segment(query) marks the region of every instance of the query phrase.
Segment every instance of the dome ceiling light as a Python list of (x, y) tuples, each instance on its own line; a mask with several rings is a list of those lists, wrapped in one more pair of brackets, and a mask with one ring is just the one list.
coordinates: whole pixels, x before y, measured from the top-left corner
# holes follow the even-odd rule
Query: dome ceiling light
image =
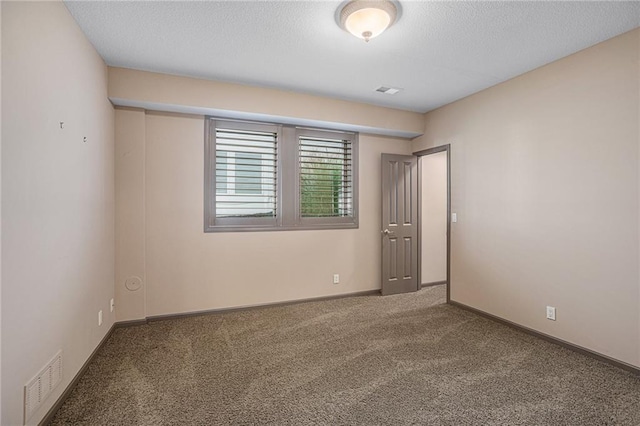
[(340, 26), (355, 36), (362, 39), (366, 42), (382, 33), (396, 21), (398, 11), (396, 5), (391, 0), (351, 0), (343, 6), (340, 12)]

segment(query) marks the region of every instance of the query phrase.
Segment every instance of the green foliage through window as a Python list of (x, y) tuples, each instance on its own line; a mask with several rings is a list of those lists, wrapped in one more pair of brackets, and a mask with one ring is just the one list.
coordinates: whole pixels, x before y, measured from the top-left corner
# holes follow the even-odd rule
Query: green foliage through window
[(351, 149), (350, 142), (346, 141), (329, 139), (313, 139), (300, 137), (300, 189), (301, 201), (300, 205), (302, 217), (343, 217), (352, 215), (352, 190)]

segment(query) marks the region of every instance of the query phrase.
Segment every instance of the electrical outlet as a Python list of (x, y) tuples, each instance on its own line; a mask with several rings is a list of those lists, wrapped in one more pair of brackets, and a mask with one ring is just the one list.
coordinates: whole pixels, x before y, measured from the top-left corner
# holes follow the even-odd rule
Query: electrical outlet
[(103, 322), (103, 313), (101, 309), (98, 313), (98, 326), (101, 326)]
[(547, 306), (546, 309), (546, 317), (547, 319), (555, 321), (556, 319), (556, 309), (555, 307)]
[(114, 299), (112, 299), (114, 298), (110, 299), (110, 312), (113, 312), (114, 310), (115, 305), (114, 303)]
[(339, 274), (334, 274), (333, 277), (333, 284), (339, 284), (340, 281)]

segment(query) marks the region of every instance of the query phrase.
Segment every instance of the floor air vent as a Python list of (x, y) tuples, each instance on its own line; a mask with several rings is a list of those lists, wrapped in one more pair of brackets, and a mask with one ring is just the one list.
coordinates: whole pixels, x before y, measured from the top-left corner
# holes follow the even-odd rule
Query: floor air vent
[(62, 381), (62, 351), (59, 351), (49, 363), (31, 380), (25, 385), (25, 391), (24, 424), (42, 404), (55, 388)]

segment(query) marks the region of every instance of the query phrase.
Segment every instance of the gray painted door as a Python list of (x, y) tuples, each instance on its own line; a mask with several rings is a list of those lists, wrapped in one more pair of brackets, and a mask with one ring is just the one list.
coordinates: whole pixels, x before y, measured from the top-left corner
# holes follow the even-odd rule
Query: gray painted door
[(382, 154), (382, 227), (381, 231), (382, 241), (382, 294), (386, 295), (418, 291), (418, 260), (417, 187), (418, 183), (417, 174), (417, 157), (413, 156), (390, 154)]

